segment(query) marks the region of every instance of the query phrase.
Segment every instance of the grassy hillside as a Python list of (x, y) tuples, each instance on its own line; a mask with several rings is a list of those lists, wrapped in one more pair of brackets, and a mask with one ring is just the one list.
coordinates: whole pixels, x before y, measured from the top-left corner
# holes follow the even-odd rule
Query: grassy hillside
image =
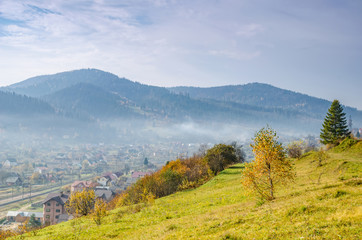
[(328, 151), (329, 157), (320, 168), (314, 158), (315, 153), (310, 153), (295, 162), (297, 177), (294, 184), (280, 188), (277, 195), (277, 199), (271, 202), (261, 203), (246, 195), (240, 184), (242, 165), (236, 165), (222, 172), (211, 181), (197, 189), (181, 192), (156, 200), (152, 205), (146, 206), (141, 205), (117, 209), (110, 212), (102, 225), (98, 226), (89, 218), (83, 218), (53, 226), (15, 238), (38, 239), (360, 239), (362, 232), (362, 141), (352, 147), (342, 152), (332, 150)]

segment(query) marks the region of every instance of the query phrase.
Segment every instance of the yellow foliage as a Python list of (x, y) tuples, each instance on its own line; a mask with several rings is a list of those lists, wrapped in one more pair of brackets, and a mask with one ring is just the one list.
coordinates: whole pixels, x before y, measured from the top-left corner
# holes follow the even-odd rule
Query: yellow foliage
[(250, 189), (255, 192), (263, 199), (270, 200), (274, 199), (275, 186), (280, 183), (286, 183), (294, 179), (295, 175), (293, 169), (291, 161), (286, 158), (286, 154), (282, 144), (277, 141), (277, 136), (275, 131), (269, 127), (267, 128), (263, 128), (255, 135), (254, 142), (251, 146), (255, 155), (255, 161), (251, 163), (245, 164), (245, 169), (243, 172), (243, 185), (248, 189)]
[(94, 206), (94, 211), (92, 217), (92, 218), (97, 225), (101, 225), (102, 218), (107, 214), (106, 208), (106, 204), (103, 200), (98, 198), (99, 199), (96, 199)]
[(91, 213), (93, 209), (96, 196), (95, 195), (94, 191), (92, 190), (83, 189), (82, 191), (77, 191), (72, 193), (68, 201), (67, 201), (65, 206), (68, 213), (73, 215), (77, 217), (79, 216), (83, 216), (87, 215)]

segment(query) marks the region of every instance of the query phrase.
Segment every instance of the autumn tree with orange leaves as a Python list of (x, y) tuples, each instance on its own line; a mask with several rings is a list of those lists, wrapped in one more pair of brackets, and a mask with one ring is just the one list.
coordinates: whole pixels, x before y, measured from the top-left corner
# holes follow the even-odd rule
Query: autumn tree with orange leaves
[(261, 197), (261, 198), (269, 201), (275, 199), (275, 191), (276, 185), (283, 183), (287, 183), (294, 180), (295, 176), (291, 160), (286, 158), (286, 153), (281, 143), (278, 142), (278, 137), (275, 131), (269, 127), (263, 128), (257, 132), (253, 140), (254, 142), (251, 146), (255, 155), (255, 159), (252, 163), (247, 163), (243, 172), (243, 184), (246, 188), (251, 190)]

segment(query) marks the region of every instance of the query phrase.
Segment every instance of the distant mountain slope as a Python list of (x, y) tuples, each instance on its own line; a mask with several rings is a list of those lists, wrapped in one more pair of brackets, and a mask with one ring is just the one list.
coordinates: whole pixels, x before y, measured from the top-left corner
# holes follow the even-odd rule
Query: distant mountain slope
[(131, 108), (133, 104), (131, 104), (129, 100), (121, 97), (115, 94), (111, 93), (91, 84), (83, 83), (78, 83), (78, 84), (68, 87), (51, 94), (44, 96), (43, 99), (44, 99), (56, 107), (70, 114), (74, 114), (90, 118), (95, 117), (101, 118), (118, 117), (120, 116), (125, 117), (133, 117), (137, 115)]
[[(175, 93), (184, 94), (196, 99), (212, 99), (220, 101), (234, 102), (254, 106), (270, 108), (280, 108), (286, 110), (288, 109), (306, 113), (319, 118), (323, 118), (331, 104), (331, 102), (326, 100), (291, 91), (278, 88), (267, 84), (257, 83), (251, 83), (243, 85), (233, 85), (207, 88), (189, 87), (173, 87), (168, 89)], [(345, 106), (344, 108), (347, 115), (353, 115), (356, 119), (362, 123), (362, 112), (357, 110), (357, 109)]]
[[(66, 112), (77, 111), (76, 116), (80, 113), (83, 117), (88, 114), (94, 117), (107, 116), (122, 116), (128, 108), (127, 113), (135, 112), (150, 118), (163, 119), (172, 119), (178, 121), (183, 121), (188, 119), (201, 120), (211, 120), (220, 119), (224, 121), (235, 119), (249, 119), (251, 112), (248, 113), (245, 109), (238, 109), (241, 105), (237, 107), (233, 106), (228, 106), (211, 101), (203, 101), (195, 99), (179, 94), (172, 93), (167, 89), (162, 87), (150, 86), (131, 81), (123, 78), (119, 78), (115, 75), (95, 69), (84, 69), (50, 75), (32, 78), (5, 88), (9, 91), (13, 91), (31, 96), (37, 96), (44, 99), (56, 107), (66, 111)], [(121, 99), (127, 101), (126, 106), (122, 109), (122, 113), (118, 111), (120, 106), (118, 101)], [(265, 112), (262, 108), (254, 108), (254, 111), (258, 111)]]
[[(115, 102), (115, 94), (121, 98), (130, 100), (136, 106), (144, 113), (163, 118), (186, 118), (191, 115), (202, 116), (204, 112), (212, 108), (210, 104), (189, 98), (182, 95), (172, 93), (165, 88), (145, 85), (122, 78), (120, 78), (113, 74), (94, 69), (83, 69), (44, 76), (35, 77), (7, 87), (4, 90), (12, 91), (30, 96), (34, 96), (43, 98), (50, 102), (59, 106), (66, 106), (65, 102), (74, 101), (80, 101), (79, 97), (75, 89), (81, 90), (78, 84), (90, 84), (100, 89), (97, 90), (103, 94), (97, 93), (94, 88), (90, 91), (83, 91), (79, 93), (83, 99), (81, 105), (89, 104), (97, 99), (97, 101), (106, 101), (110, 104), (110, 93)], [(107, 100), (101, 99), (107, 95)], [(62, 95), (66, 99), (61, 99)], [(85, 103), (86, 98), (89, 102)], [(95, 108), (90, 110), (97, 111)], [(116, 105), (114, 102), (110, 105)], [(64, 100), (64, 104), (60, 103)]]
[(102, 81), (104, 81), (103, 85), (104, 84), (111, 85), (109, 84), (115, 81), (124, 86), (130, 85), (133, 83), (128, 80), (120, 78), (113, 74), (94, 69), (84, 69), (80, 70), (59, 73), (52, 75), (37, 76), (9, 86), (4, 88), (4, 89), (9, 91), (13, 91), (17, 93), (35, 97), (39, 97), (51, 94), (58, 91), (71, 86), (75, 85), (79, 83), (84, 83), (97, 84), (102, 85)]
[[(328, 101), (263, 84), (256, 83), (243, 85), (206, 88), (182, 87), (168, 88), (147, 85), (117, 77), (116, 75), (95, 69), (84, 69), (44, 76), (35, 77), (1, 89), (40, 98), (48, 102), (61, 113), (68, 117), (81, 119), (101, 119), (122, 118), (127, 121), (134, 117), (148, 121), (159, 121), (163, 123), (177, 123), (187, 121), (196, 122), (204, 125), (216, 122), (226, 124), (241, 124), (245, 127), (255, 128), (268, 124), (288, 130), (307, 132), (314, 131), (319, 131), (322, 121), (330, 105)], [(347, 115), (351, 114), (355, 123), (362, 125), (362, 113), (352, 108), (346, 108)]]
[(54, 114), (55, 112), (53, 108), (47, 103), (41, 100), (34, 98), (26, 96), (19, 95), (14, 93), (0, 91), (0, 114), (4, 115), (5, 114), (16, 115), (29, 116), (43, 114)]

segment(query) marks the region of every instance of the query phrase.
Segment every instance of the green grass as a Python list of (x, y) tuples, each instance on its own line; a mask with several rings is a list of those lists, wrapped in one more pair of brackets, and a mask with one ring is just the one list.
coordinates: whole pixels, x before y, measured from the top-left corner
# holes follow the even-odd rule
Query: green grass
[(322, 166), (318, 167), (318, 163), (314, 158), (315, 153), (307, 154), (299, 160), (295, 160), (295, 165), (297, 176), (296, 181), (288, 186), (279, 186), (276, 200), (269, 202), (261, 202), (246, 194), (241, 185), (241, 172), (243, 167), (240, 163), (224, 171), (204, 185), (196, 189), (180, 192), (157, 200), (151, 205), (146, 206), (142, 205), (120, 208), (109, 212), (102, 225), (98, 226), (88, 217), (48, 227), (44, 229), (17, 237), (17, 239), (160, 239), (360, 239), (362, 234), (362, 144), (361, 142), (342, 152), (328, 151), (329, 159), (324, 162)]

